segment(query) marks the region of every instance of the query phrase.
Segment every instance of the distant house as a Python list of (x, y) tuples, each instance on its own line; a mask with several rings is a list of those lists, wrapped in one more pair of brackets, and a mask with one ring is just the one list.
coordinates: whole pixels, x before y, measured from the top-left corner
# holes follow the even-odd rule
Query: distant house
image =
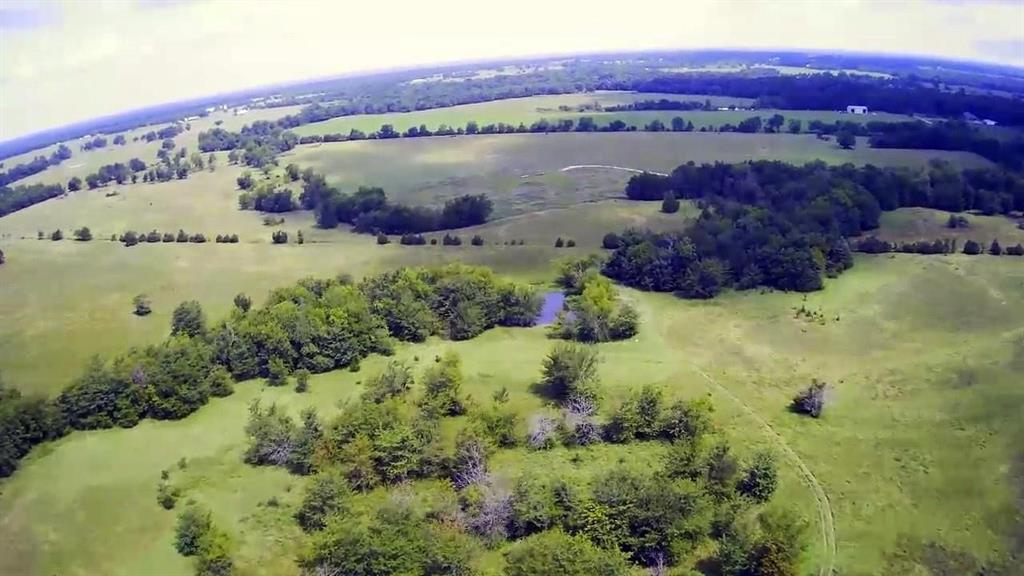
[(855, 114), (860, 115), (867, 114), (868, 110), (867, 106), (851, 105), (847, 105), (846, 112), (850, 114)]

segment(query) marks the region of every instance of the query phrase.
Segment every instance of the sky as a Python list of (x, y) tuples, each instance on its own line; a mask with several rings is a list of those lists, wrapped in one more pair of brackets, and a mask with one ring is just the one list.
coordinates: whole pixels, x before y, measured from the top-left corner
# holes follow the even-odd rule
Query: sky
[(252, 87), (343, 73), (448, 62), (522, 56), (659, 49), (739, 48), (838, 50), (925, 55), (1024, 66), (1024, 0), (637, 0), (609, 3), (591, 0), (520, 0), (504, 3), (469, 0), (312, 1), (172, 0), (0, 0), (0, 140), (130, 109)]

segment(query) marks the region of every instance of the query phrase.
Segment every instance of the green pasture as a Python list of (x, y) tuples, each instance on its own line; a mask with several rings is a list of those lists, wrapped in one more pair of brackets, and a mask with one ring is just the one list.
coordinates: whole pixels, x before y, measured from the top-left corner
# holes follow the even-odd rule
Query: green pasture
[(947, 226), (950, 213), (924, 208), (903, 208), (882, 214), (880, 229), (874, 234), (882, 239), (892, 242), (905, 242), (940, 239), (957, 239), (959, 248), (968, 240), (974, 240), (983, 244), (986, 250), (993, 240), (998, 240), (1003, 247), (1024, 242), (1024, 229), (1019, 228), (1018, 223), (1024, 221), (1002, 216), (989, 216), (969, 214), (962, 214), (969, 222), (968, 227), (952, 229)]
[[(671, 296), (623, 290), (642, 312), (642, 332), (636, 340), (602, 345), (602, 376), (611, 406), (634, 386), (661, 384), (672, 397), (712, 396), (723, 431), (744, 455), (758, 447), (777, 450), (784, 476), (777, 504), (798, 509), (812, 521), (816, 516), (813, 497), (782, 452), (780, 441), (789, 445), (826, 491), (835, 520), (836, 568), (840, 574), (918, 573), (936, 561), (933, 555), (916, 555), (926, 544), (987, 559), (1006, 552), (1015, 520), (1013, 463), (1024, 433), (1018, 414), (1024, 399), (1011, 345), (1024, 320), (1024, 268), (1010, 258), (900, 256), (858, 257), (857, 266), (815, 294), (732, 293), (711, 302), (681, 301)], [(240, 462), (247, 405), (255, 398), (284, 405), (295, 414), (304, 406), (316, 406), (324, 416), (335, 412), (337, 401), (358, 393), (360, 381), (381, 368), (384, 359), (370, 359), (359, 373), (337, 372), (314, 377), (309, 395), (297, 395), (289, 389), (265, 389), (260, 381), (239, 384), (235, 396), (215, 401), (184, 421), (142, 423), (134, 429), (78, 433), (36, 451), (15, 476), (3, 484), (0, 506), (0, 572), (20, 574), (188, 574), (191, 568), (171, 547), (174, 514), (160, 509), (155, 499), (160, 470), (167, 468), (188, 497), (207, 503), (238, 544), (237, 564), (245, 574), (296, 574), (292, 559), (303, 538), (290, 519), (305, 480), (274, 469), (248, 467)], [(482, 404), (501, 386), (510, 389), (510, 404), (526, 416), (543, 405), (528, 389), (550, 344), (542, 328), (494, 330), (474, 340), (457, 344), (439, 341), (401, 347), (398, 354), (421, 369), (435, 354), (452, 347), (464, 358), (468, 394)], [(616, 462), (656, 463), (657, 446), (588, 448), (577, 458), (562, 450), (541, 454), (512, 450), (495, 461), (497, 472), (511, 478), (524, 471), (553, 469), (581, 479)], [(834, 386), (833, 401), (820, 421), (787, 413), (788, 398), (813, 378), (823, 378)], [(827, 559), (814, 524), (804, 572), (813, 575)], [(824, 322), (808, 322), (793, 315), (800, 305), (823, 312)], [(764, 420), (782, 439), (774, 439), (747, 410)], [(500, 567), (500, 554), (488, 555), (486, 569)]]

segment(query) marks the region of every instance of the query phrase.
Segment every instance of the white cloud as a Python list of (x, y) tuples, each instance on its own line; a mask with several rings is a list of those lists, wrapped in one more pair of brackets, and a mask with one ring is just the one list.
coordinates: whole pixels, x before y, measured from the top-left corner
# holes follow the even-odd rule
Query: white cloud
[(1024, 64), (1024, 2), (887, 1), (733, 0), (637, 0), (613, 4), (589, 1), (522, 0), (500, 6), (476, 0), (443, 0), (406, 2), (220, 1), (198, 2), (7, 2), (0, 11), (0, 139), (130, 108), (248, 87), (360, 70), (508, 56), (639, 49), (725, 47), (830, 49), (906, 53)]

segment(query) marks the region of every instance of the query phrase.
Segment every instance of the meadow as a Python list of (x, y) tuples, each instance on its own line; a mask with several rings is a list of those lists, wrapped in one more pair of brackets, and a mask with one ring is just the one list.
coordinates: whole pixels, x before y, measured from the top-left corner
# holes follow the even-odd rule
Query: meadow
[[(563, 119), (577, 120), (584, 116), (591, 116), (600, 127), (620, 119), (627, 125), (642, 129), (645, 124), (658, 120), (669, 126), (673, 117), (679, 116), (694, 124), (695, 129), (719, 127), (727, 123), (735, 125), (747, 118), (758, 115), (765, 119), (777, 113), (786, 117), (803, 121), (805, 131), (810, 120), (819, 120), (830, 123), (840, 120), (864, 123), (871, 121), (910, 121), (911, 117), (897, 114), (879, 113), (857, 116), (829, 110), (720, 110), (640, 111), (611, 112), (593, 111), (578, 112), (575, 108), (582, 105), (598, 105), (605, 107), (647, 100), (698, 101), (710, 100), (713, 107), (751, 107), (754, 100), (739, 98), (715, 96), (679, 94), (611, 92), (596, 92), (581, 94), (549, 95), (509, 99), (412, 112), (341, 117), (297, 127), (294, 131), (301, 136), (338, 133), (348, 134), (353, 128), (367, 133), (379, 130), (382, 124), (391, 124), (398, 132), (425, 124), (432, 131), (442, 124), (452, 127), (460, 127), (473, 120), (481, 126), (502, 122), (515, 125), (522, 123), (528, 126), (542, 118), (552, 122)], [(560, 105), (572, 107), (572, 111), (559, 110)]]
[[(798, 508), (814, 523), (814, 498), (781, 446), (788, 445), (826, 491), (835, 521), (836, 571), (843, 574), (913, 573), (915, 566), (937, 568), (961, 551), (984, 559), (1005, 552), (1015, 516), (1013, 495), (1022, 480), (1013, 466), (1024, 430), (1017, 416), (1023, 399), (1011, 343), (1024, 321), (1024, 267), (1007, 258), (898, 256), (859, 257), (856, 267), (815, 294), (733, 293), (711, 302), (683, 302), (671, 296), (623, 291), (641, 310), (642, 332), (637, 340), (603, 345), (601, 375), (612, 404), (630, 389), (650, 382), (664, 387), (671, 398), (711, 394), (719, 423), (743, 455), (763, 446), (778, 452), (783, 481), (776, 505)], [(4, 486), (0, 501), (0, 573), (189, 574), (189, 565), (172, 549), (173, 514), (158, 507), (155, 497), (160, 470), (167, 468), (186, 496), (208, 504), (238, 544), (237, 562), (245, 574), (295, 574), (291, 558), (302, 536), (290, 519), (305, 480), (276, 469), (247, 467), (241, 461), (247, 405), (255, 397), (284, 406), (293, 413), (312, 405), (328, 416), (385, 362), (378, 358), (364, 363), (360, 373), (338, 372), (315, 376), (307, 396), (253, 382), (239, 384), (235, 396), (215, 401), (187, 419), (175, 422), (144, 422), (133, 429), (78, 433), (36, 451)], [(503, 386), (510, 391), (510, 404), (525, 414), (541, 406), (529, 387), (550, 344), (542, 328), (495, 330), (462, 344), (439, 341), (401, 347), (398, 356), (419, 366), (445, 349), (456, 349), (464, 358), (468, 394), (481, 401)], [(642, 465), (658, 458), (657, 446), (589, 447), (573, 458), (563, 450), (540, 454), (512, 450), (495, 463), (499, 475), (556, 468), (583, 478), (615, 461)], [(834, 386), (835, 400), (821, 420), (808, 420), (785, 410), (790, 396), (812, 378), (824, 379)], [(814, 524), (804, 573), (814, 574), (833, 561)], [(793, 315), (799, 306), (820, 310), (827, 320), (813, 323)], [(486, 557), (485, 570), (501, 566), (500, 552)]]
[[(383, 187), (394, 200), (415, 204), (438, 204), (451, 197), (465, 194), (488, 193), (495, 200), (495, 218), (609, 197), (618, 197), (630, 173), (612, 170), (591, 169), (562, 172), (563, 168), (579, 165), (606, 165), (668, 173), (683, 162), (739, 162), (749, 160), (777, 160), (801, 164), (818, 159), (834, 164), (848, 163), (887, 166), (925, 166), (930, 158), (942, 158), (962, 167), (987, 166), (991, 163), (971, 153), (924, 150), (869, 149), (862, 140), (854, 150), (843, 150), (833, 142), (819, 140), (812, 135), (718, 133), (634, 133), (548, 134), (505, 134), (344, 142), (302, 146), (282, 157), (282, 163), (293, 162), (326, 174), (329, 181), (346, 189), (369, 183)], [(588, 178), (581, 183), (568, 176)]]
[[(723, 432), (744, 456), (761, 447), (776, 451), (783, 476), (776, 504), (799, 510), (812, 524), (804, 572), (815, 575), (832, 566), (843, 575), (939, 573), (965, 558), (991, 559), (1006, 554), (1022, 513), (1014, 494), (1024, 490), (1024, 472), (1019, 469), (1024, 431), (1019, 415), (1024, 398), (1015, 346), (1024, 325), (1024, 266), (1013, 258), (858, 254), (854, 268), (809, 295), (755, 291), (727, 293), (712, 301), (683, 301), (670, 295), (621, 290), (641, 313), (641, 333), (635, 340), (601, 345), (601, 373), (611, 405), (641, 384), (658, 384), (673, 398), (711, 394)], [(306, 276), (363, 275), (403, 266), (460, 261), (491, 266), (500, 273), (547, 288), (556, 259), (596, 252), (603, 233), (632, 225), (666, 231), (683, 226), (696, 212), (689, 204), (676, 215), (660, 214), (657, 204), (621, 200), (628, 172), (602, 169), (561, 170), (572, 165), (600, 164), (666, 172), (683, 162), (736, 161), (751, 159), (918, 166), (937, 156), (967, 167), (988, 164), (972, 154), (859, 148), (847, 151), (808, 135), (620, 133), (480, 136), (338, 143), (300, 147), (280, 159), (321, 170), (347, 190), (361, 184), (381, 185), (396, 202), (436, 204), (453, 195), (486, 192), (495, 200), (495, 221), (458, 232), (485, 236), (485, 247), (377, 246), (371, 236), (314, 228), (310, 213), (285, 213), (284, 231), (306, 233), (306, 245), (274, 246), (259, 213), (238, 211), (235, 179), (243, 170), (221, 161), (219, 169), (166, 184), (113, 186), (50, 200), (0, 219), (0, 245), (8, 259), (0, 271), (0, 365), (8, 382), (26, 391), (55, 394), (73, 378), (92, 354), (110, 356), (131, 346), (155, 343), (167, 335), (172, 308), (183, 300), (198, 299), (211, 320), (227, 314), (238, 291), (262, 302), (268, 291)], [(207, 504), (237, 544), (237, 565), (244, 574), (298, 574), (292, 558), (304, 539), (291, 518), (306, 481), (278, 469), (249, 467), (241, 462), (248, 405), (255, 398), (285, 406), (293, 414), (310, 405), (328, 417), (386, 362), (372, 357), (358, 373), (334, 372), (313, 377), (309, 395), (249, 381), (182, 421), (145, 421), (133, 429), (78, 432), (34, 451), (14, 476), (0, 483), (0, 574), (191, 574), (191, 565), (172, 548), (174, 514), (157, 506), (156, 489), (162, 469), (188, 497)], [(467, 393), (481, 403), (505, 386), (517, 411), (527, 415), (543, 404), (529, 389), (551, 344), (542, 327), (495, 330), (468, 342), (431, 341), (399, 347), (398, 356), (421, 367), (438, 353), (455, 348), (464, 360)], [(506, 451), (494, 465), (501, 475), (555, 470), (583, 479), (617, 461), (644, 467), (661, 455), (653, 444), (536, 452)], [(105, 239), (126, 229), (240, 234), (240, 244), (140, 245), (130, 249)], [(941, 212), (903, 208), (884, 215), (879, 235), (893, 239), (947, 236)], [(785, 409), (792, 395), (816, 377), (832, 384), (835, 398), (821, 420), (802, 418)], [(972, 215), (969, 236), (996, 234), (1004, 245), (1022, 236), (1008, 219)], [(35, 240), (37, 231), (70, 230), (89, 225), (97, 239), (91, 242)], [(139, 292), (152, 297), (153, 315), (134, 317), (130, 301)], [(485, 557), (485, 574), (501, 569), (500, 549)], [(821, 510), (804, 468), (828, 497)], [(576, 239), (577, 249), (554, 249), (555, 236)], [(820, 312), (819, 321), (794, 314), (800, 307)], [(834, 516), (834, 534), (820, 518), (824, 510)]]

